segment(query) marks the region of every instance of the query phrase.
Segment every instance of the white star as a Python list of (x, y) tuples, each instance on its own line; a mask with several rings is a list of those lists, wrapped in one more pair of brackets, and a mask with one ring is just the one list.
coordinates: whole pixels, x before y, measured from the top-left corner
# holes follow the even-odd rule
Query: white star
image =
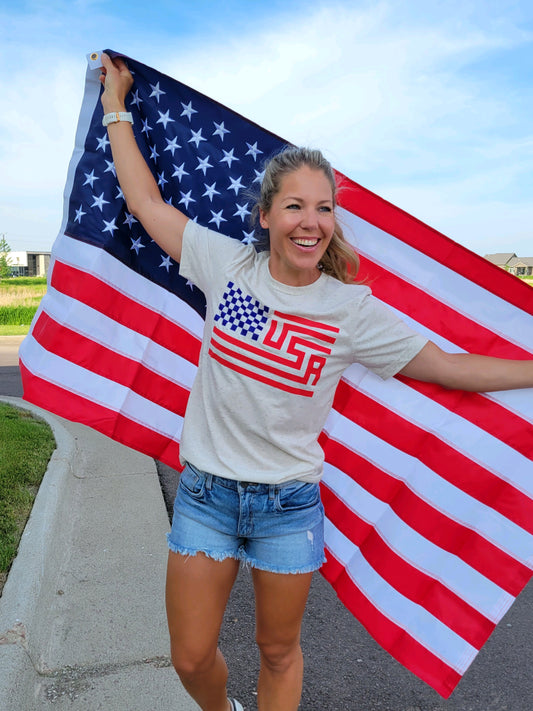
[(212, 135), (218, 135), (221, 137), (221, 141), (225, 140), (224, 139), (224, 135), (227, 133), (230, 133), (230, 131), (224, 127), (224, 121), (219, 124), (215, 122), (213, 122), (216, 128)]
[(216, 183), (215, 181), (211, 186), (208, 186), (205, 182), (204, 185), (206, 189), (206, 190), (201, 197), (208, 196), (210, 200), (211, 202), (215, 194), (220, 194), (220, 192), (215, 189)]
[(256, 176), (253, 182), (253, 183), (257, 182), (262, 183), (264, 177), (265, 171), (266, 170), (260, 171), (254, 169)]
[(104, 229), (101, 231), (104, 232), (109, 231), (112, 236), (114, 231), (114, 230), (119, 229), (118, 228), (115, 223), (116, 218), (114, 218), (109, 222), (105, 220), (103, 220), (105, 225), (106, 225)]
[(226, 219), (222, 217), (222, 210), (221, 210), (217, 213), (211, 210), (212, 218), (209, 222), (210, 223), (212, 222), (216, 223), (218, 229), (220, 226), (220, 222), (227, 221)]
[(93, 199), (94, 201), (91, 207), (98, 207), (102, 212), (103, 210), (103, 205), (105, 204), (109, 204), (109, 201), (103, 199), (104, 193), (103, 191), (99, 197), (97, 197), (93, 195)]
[(130, 238), (132, 243), (132, 247), (131, 245), (130, 250), (135, 250), (135, 251), (138, 256), (140, 248), (145, 248), (145, 244), (144, 246), (141, 241), (142, 237), (138, 237), (137, 239)]
[(195, 285), (194, 284), (192, 281), (188, 280), (186, 282), (186, 286), (187, 286), (192, 290), (193, 290)]
[(136, 223), (137, 221), (133, 216), (133, 215), (126, 211), (126, 216), (123, 224), (129, 224), (127, 225), (131, 228), (133, 223)]
[(97, 146), (96, 150), (102, 149), (105, 153), (106, 147), (111, 144), (110, 143), (108, 139), (107, 134), (103, 134), (105, 135), (101, 138), (97, 138), (98, 145)]
[(116, 186), (117, 190), (117, 194), (115, 198), (116, 199), (124, 199), (124, 195), (122, 190), (120, 186), (118, 185)]
[(231, 168), (231, 163), (234, 161), (238, 161), (239, 159), (235, 157), (234, 158), (233, 152), (234, 154), (234, 149), (231, 149), (231, 151), (227, 151), (223, 150), (224, 156), (225, 157), (219, 161), (222, 162), (227, 162), (229, 168)]
[(181, 182), (181, 178), (185, 175), (189, 175), (189, 174), (184, 168), (185, 163), (183, 162), (179, 167), (174, 164), (172, 165), (175, 169), (175, 171), (171, 177), (177, 177)]
[(183, 108), (183, 112), (179, 115), (182, 116), (186, 115), (191, 122), (192, 113), (197, 113), (197, 110), (193, 109), (192, 106), (192, 101), (190, 101), (187, 105), (182, 102), (180, 102)]
[(157, 150), (155, 143), (152, 147), (151, 145), (151, 153), (150, 158), (154, 160), (154, 162), (156, 162), (159, 155), (157, 151)]
[(206, 173), (207, 168), (214, 167), (208, 162), (209, 160), (209, 156), (204, 159), (202, 159), (198, 158), (199, 165), (197, 166), (196, 170), (202, 170), (202, 171), (205, 177)]
[(172, 198), (172, 196), (168, 197), (170, 198), (164, 200), (167, 204), (172, 205), (173, 205)]
[(94, 175), (94, 169), (90, 174), (86, 173), (84, 173), (86, 180), (83, 184), (84, 185), (90, 184), (90, 185), (92, 189), (95, 180), (99, 179), (99, 177)]
[(173, 158), (174, 156), (174, 151), (177, 149), (181, 148), (181, 146), (177, 144), (177, 137), (174, 137), (171, 142), (167, 137), (166, 139), (167, 143), (167, 147), (163, 150), (166, 151), (171, 151), (172, 155)]
[(164, 177), (164, 171), (163, 171), (159, 174), (158, 172), (158, 186), (159, 184), (162, 188), (168, 182)]
[(202, 130), (201, 128), (196, 132), (191, 129), (191, 132), (192, 136), (189, 140), (188, 142), (193, 142), (195, 143), (197, 148), (198, 148), (200, 142), (208, 140), (201, 136), (203, 135), (202, 134)]
[(156, 123), (162, 123), (164, 127), (166, 131), (167, 123), (172, 122), (174, 122), (174, 119), (170, 118), (169, 115), (169, 111), (168, 109), (164, 115), (162, 112), (158, 111), (160, 117)]
[(257, 239), (254, 235), (254, 231), (252, 230), (251, 232), (247, 232), (243, 229), (242, 231), (244, 235), (244, 239), (242, 241), (243, 244), (251, 244), (257, 241)]
[(164, 267), (168, 274), (171, 263), (171, 259), (169, 255), (162, 257), (162, 261), (159, 267)]
[(149, 97), (151, 97), (155, 96), (158, 103), (159, 103), (160, 94), (161, 95), (165, 95), (163, 94), (167, 93), (160, 89), (159, 85), (158, 81), (156, 85), (151, 85), (150, 83), (150, 88), (153, 90)]
[(185, 208), (188, 209), (189, 202), (195, 202), (196, 200), (191, 197), (191, 194), (192, 190), (191, 190), (186, 193), (180, 191), (182, 198), (179, 202), (179, 204), (183, 203), (185, 204)]
[(82, 209), (82, 205), (81, 204), (78, 210), (76, 210), (75, 222), (77, 222), (81, 223), (81, 220), (82, 216), (86, 214)]
[(138, 88), (134, 93), (132, 97), (132, 104), (138, 105), (136, 106), (140, 109), (140, 105), (143, 101), (139, 96)]
[(239, 216), (244, 223), (245, 220), (247, 215), (251, 214), (249, 210), (247, 208), (249, 203), (245, 203), (247, 204), (241, 206), (241, 205), (236, 204), (237, 211), (235, 212), (233, 216)]
[(148, 136), (148, 132), (152, 130), (152, 126), (151, 128), (148, 124), (148, 118), (144, 119), (142, 119), (143, 129), (142, 127), (141, 132), (145, 132)]
[(116, 171), (115, 167), (114, 162), (105, 160), (107, 167), (104, 173), (109, 172), (111, 172), (116, 178)]
[(249, 149), (245, 155), (252, 155), (255, 162), (258, 154), (262, 154), (264, 152), (257, 148), (257, 142), (256, 142), (252, 145), (246, 142), (246, 144), (248, 148)]
[(241, 176), (236, 179), (234, 179), (230, 177), (230, 185), (228, 186), (228, 190), (232, 189), (233, 190), (234, 190), (236, 195), (238, 195), (239, 190), (244, 188), (244, 185), (242, 185), (242, 176)]

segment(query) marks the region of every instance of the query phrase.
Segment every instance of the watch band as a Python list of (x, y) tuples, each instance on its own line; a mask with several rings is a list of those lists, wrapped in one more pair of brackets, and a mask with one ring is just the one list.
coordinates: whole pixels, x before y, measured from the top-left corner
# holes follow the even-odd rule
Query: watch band
[(131, 112), (112, 112), (104, 115), (102, 121), (102, 126), (108, 126), (109, 124), (116, 123), (121, 121), (125, 121), (133, 124), (133, 118)]

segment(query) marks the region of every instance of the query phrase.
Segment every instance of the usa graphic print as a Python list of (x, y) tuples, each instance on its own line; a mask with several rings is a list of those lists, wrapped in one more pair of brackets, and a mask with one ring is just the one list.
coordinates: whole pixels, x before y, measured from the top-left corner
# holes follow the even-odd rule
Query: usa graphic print
[(210, 356), (222, 365), (264, 384), (299, 396), (312, 397), (339, 329), (323, 323), (272, 310), (244, 292), (230, 280), (214, 319), (216, 324), (211, 339), (209, 351)]

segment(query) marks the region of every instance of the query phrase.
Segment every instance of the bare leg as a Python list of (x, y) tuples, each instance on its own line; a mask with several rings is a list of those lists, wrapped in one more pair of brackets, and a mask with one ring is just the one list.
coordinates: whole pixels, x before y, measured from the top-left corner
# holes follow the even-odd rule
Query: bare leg
[(303, 676), (303, 659), (300, 643), (301, 623), (313, 574), (276, 574), (256, 569), (252, 569), (256, 600), (256, 638), (260, 651), (261, 663), (258, 687), (258, 711), (297, 711), (300, 702)]
[(225, 661), (218, 647), (218, 638), (225, 608), (240, 565), (235, 559), (226, 559), (220, 562), (209, 558), (201, 553), (194, 556), (182, 556), (170, 551), (167, 570), (166, 600), (168, 624), (170, 633), (172, 662), (186, 690), (204, 711), (229, 711), (226, 689), (228, 671)]

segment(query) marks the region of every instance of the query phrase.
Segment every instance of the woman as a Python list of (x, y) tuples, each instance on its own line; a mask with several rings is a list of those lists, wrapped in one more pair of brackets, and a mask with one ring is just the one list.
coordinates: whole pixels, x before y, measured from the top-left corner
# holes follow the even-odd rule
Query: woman
[[(273, 158), (267, 166), (255, 215), (269, 242), (264, 253), (198, 226), (164, 200), (138, 149), (125, 109), (125, 99), (133, 81), (124, 61), (103, 56), (102, 100), (117, 176), (130, 210), (150, 235), (180, 266), (180, 273), (198, 285), (207, 298), (207, 317), (200, 363), (187, 408), (180, 451), (186, 466), (180, 479), (169, 546), (166, 598), (173, 664), (187, 690), (204, 711), (230, 711), (243, 708), (226, 694), (227, 668), (217, 643), (224, 611), (241, 559), (250, 565), (255, 589), (257, 636), (261, 662), (258, 686), (259, 711), (295, 711), (300, 701), (303, 671), (299, 632), (313, 572), (323, 563), (323, 513), (318, 489), (323, 457), (317, 441), (343, 370), (357, 360), (385, 379), (397, 373), (454, 388), (484, 391), (533, 386), (533, 362), (503, 360), (474, 355), (446, 353), (411, 330), (375, 300), (366, 286), (353, 284), (358, 262), (335, 220), (335, 180), (330, 166), (319, 152), (292, 148)], [(282, 366), (308, 356), (306, 373), (296, 376)], [(294, 337), (286, 347), (281, 324), (289, 324)], [(266, 363), (263, 369), (254, 368), (252, 354)]]

